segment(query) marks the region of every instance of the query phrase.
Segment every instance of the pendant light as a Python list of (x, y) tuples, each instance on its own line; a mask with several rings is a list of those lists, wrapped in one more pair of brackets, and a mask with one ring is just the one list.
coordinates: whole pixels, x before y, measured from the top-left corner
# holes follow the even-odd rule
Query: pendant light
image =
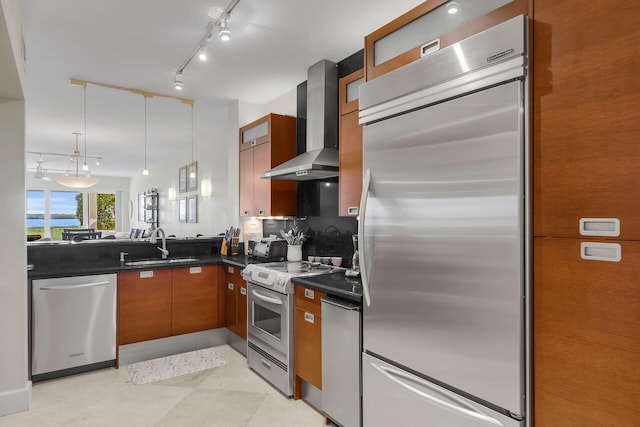
[[(64, 186), (72, 188), (88, 188), (98, 183), (98, 180), (86, 175), (82, 177), (79, 173), (79, 163), (81, 154), (78, 147), (78, 136), (83, 134), (78, 132), (74, 132), (71, 134), (75, 135), (75, 149), (70, 159), (72, 163), (75, 159), (75, 176), (61, 176), (54, 179), (59, 183)], [(88, 170), (88, 165), (86, 169), (85, 168), (87, 156), (86, 153), (86, 140), (87, 118), (86, 87), (86, 83), (83, 87), (83, 110), (84, 136), (84, 146), (85, 152), (83, 170)]]
[(79, 165), (81, 154), (78, 148), (78, 136), (83, 134), (78, 132), (74, 132), (71, 134), (75, 135), (75, 149), (73, 154), (70, 158), (71, 162), (75, 161), (75, 175), (61, 176), (54, 179), (59, 183), (64, 186), (72, 188), (87, 188), (93, 186), (99, 181), (88, 176), (79, 176)]
[(147, 168), (147, 96), (144, 96), (144, 168), (142, 174), (146, 176), (150, 174)]
[(191, 165), (189, 177), (192, 179), (196, 179), (196, 174), (194, 166), (193, 168), (194, 162), (194, 106), (195, 105), (191, 104), (191, 156)]

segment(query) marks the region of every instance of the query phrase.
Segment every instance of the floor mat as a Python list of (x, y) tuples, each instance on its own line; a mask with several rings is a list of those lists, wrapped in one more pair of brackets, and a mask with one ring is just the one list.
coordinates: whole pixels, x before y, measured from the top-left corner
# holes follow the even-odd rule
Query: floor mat
[(145, 384), (195, 372), (220, 366), (225, 365), (229, 362), (212, 348), (198, 350), (164, 357), (130, 364), (126, 365), (133, 384)]

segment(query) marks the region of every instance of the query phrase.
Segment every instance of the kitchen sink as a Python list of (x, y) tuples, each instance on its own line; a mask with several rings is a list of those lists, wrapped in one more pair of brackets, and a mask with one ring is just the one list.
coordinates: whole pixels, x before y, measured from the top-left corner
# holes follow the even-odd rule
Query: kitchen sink
[(158, 265), (175, 264), (179, 263), (192, 262), (199, 261), (199, 258), (188, 257), (186, 258), (181, 258), (159, 259), (140, 260), (130, 261), (126, 261), (123, 265), (132, 266), (137, 266)]

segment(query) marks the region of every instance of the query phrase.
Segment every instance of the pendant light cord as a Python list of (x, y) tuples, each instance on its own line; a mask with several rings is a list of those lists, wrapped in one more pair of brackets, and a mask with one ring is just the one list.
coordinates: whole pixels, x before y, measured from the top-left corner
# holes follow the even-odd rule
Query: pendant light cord
[(85, 86), (83, 86), (83, 100), (84, 106), (83, 104), (84, 112), (84, 136), (83, 134), (84, 142), (84, 146), (85, 154), (84, 163), (86, 166), (87, 160), (87, 150), (86, 146), (87, 132), (87, 108), (86, 93), (87, 89), (85, 84)]
[(192, 103), (191, 105), (191, 122), (192, 132), (191, 151), (191, 163), (195, 162), (194, 161), (194, 138), (195, 140), (194, 131), (194, 107)]
[(144, 169), (146, 172), (147, 168), (147, 98), (148, 97), (144, 96)]

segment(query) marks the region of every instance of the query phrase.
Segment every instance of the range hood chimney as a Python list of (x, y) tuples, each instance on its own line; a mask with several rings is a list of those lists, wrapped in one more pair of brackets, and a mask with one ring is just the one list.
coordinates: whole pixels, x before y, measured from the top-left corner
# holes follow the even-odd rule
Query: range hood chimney
[(307, 95), (307, 132), (306, 151), (294, 158), (260, 175), (261, 178), (267, 178), (283, 180), (306, 181), (337, 177), (339, 164), (338, 145), (338, 81), (336, 64), (327, 60), (323, 60), (308, 68)]

